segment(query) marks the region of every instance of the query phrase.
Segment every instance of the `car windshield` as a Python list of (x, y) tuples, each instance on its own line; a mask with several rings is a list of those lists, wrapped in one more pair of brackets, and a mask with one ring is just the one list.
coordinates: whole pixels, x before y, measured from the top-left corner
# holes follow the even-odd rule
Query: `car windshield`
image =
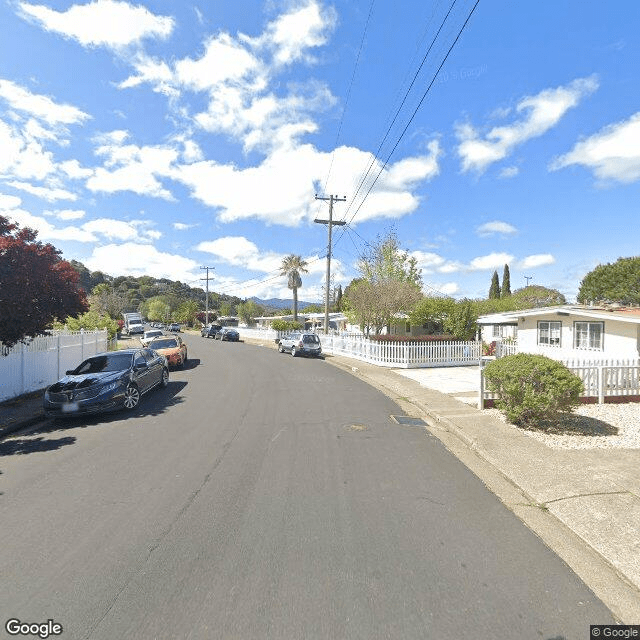
[(131, 353), (113, 353), (93, 357), (86, 360), (82, 363), (73, 371), (73, 375), (89, 374), (107, 372), (113, 372), (122, 371), (128, 369), (131, 365), (132, 358)]
[(174, 348), (178, 347), (178, 342), (174, 339), (155, 339), (149, 346), (150, 348), (155, 349), (163, 349)]
[(145, 337), (149, 337), (160, 336), (162, 335), (162, 331), (158, 330), (153, 330), (155, 331), (149, 331), (145, 333)]
[(320, 342), (320, 341), (317, 335), (304, 335), (303, 338), (303, 342), (306, 343), (311, 343), (316, 344)]

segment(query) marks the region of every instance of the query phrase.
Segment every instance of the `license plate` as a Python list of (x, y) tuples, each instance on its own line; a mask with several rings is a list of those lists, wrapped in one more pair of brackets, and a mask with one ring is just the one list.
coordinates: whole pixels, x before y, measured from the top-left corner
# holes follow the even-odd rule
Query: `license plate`
[(78, 403), (76, 402), (71, 402), (63, 404), (61, 408), (63, 413), (69, 413), (78, 411), (79, 407)]

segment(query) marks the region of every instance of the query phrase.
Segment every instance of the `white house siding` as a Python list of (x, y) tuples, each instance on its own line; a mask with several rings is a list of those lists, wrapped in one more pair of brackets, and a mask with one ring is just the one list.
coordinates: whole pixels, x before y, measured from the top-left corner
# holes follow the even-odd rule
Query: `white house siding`
[[(520, 352), (537, 353), (556, 359), (577, 358), (593, 359), (630, 358), (638, 357), (638, 325), (617, 320), (613, 318), (606, 318), (599, 319), (575, 315), (559, 315), (555, 312), (547, 315), (520, 318), (518, 326), (518, 348)], [(574, 325), (575, 321), (584, 322), (604, 322), (603, 350), (587, 349), (574, 349)], [(541, 321), (561, 322), (561, 343), (559, 347), (538, 344), (538, 323)]]

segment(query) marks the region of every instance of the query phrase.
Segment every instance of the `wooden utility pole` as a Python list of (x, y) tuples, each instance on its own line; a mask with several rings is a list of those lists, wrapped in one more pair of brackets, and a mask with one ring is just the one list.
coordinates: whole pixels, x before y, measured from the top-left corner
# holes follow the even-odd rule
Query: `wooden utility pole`
[(330, 270), (332, 247), (332, 227), (337, 225), (341, 226), (346, 224), (346, 221), (333, 221), (333, 202), (346, 202), (346, 196), (341, 198), (337, 196), (331, 195), (328, 197), (321, 197), (316, 194), (314, 199), (319, 200), (329, 201), (329, 220), (319, 219), (315, 218), (314, 223), (328, 224), (328, 245), (327, 256), (326, 279), (325, 308), (324, 333), (328, 335), (329, 325), (329, 312), (330, 280)]
[(206, 300), (205, 305), (206, 309), (205, 314), (205, 325), (208, 325), (209, 315), (208, 299), (209, 293), (209, 279), (210, 281), (209, 273), (209, 269), (215, 270), (215, 267), (202, 266), (201, 269), (206, 270), (206, 278), (201, 278), (201, 280), (206, 280)]

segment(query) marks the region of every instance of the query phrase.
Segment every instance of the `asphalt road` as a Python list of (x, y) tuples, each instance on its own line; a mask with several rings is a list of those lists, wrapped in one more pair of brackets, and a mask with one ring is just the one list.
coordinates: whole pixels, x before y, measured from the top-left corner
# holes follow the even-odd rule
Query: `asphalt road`
[(185, 370), (172, 372), (169, 388), (148, 394), (131, 417), (120, 414), (50, 426), (0, 442), (0, 611), (2, 627), (10, 617), (37, 624), (51, 619), (63, 626), (63, 639), (356, 639), (588, 639), (589, 625), (613, 622), (611, 614), (564, 564), (435, 439), (420, 427), (399, 426), (389, 419), (400, 410), (389, 398), (323, 360), (293, 358), (265, 347), (186, 336), (190, 360)]

